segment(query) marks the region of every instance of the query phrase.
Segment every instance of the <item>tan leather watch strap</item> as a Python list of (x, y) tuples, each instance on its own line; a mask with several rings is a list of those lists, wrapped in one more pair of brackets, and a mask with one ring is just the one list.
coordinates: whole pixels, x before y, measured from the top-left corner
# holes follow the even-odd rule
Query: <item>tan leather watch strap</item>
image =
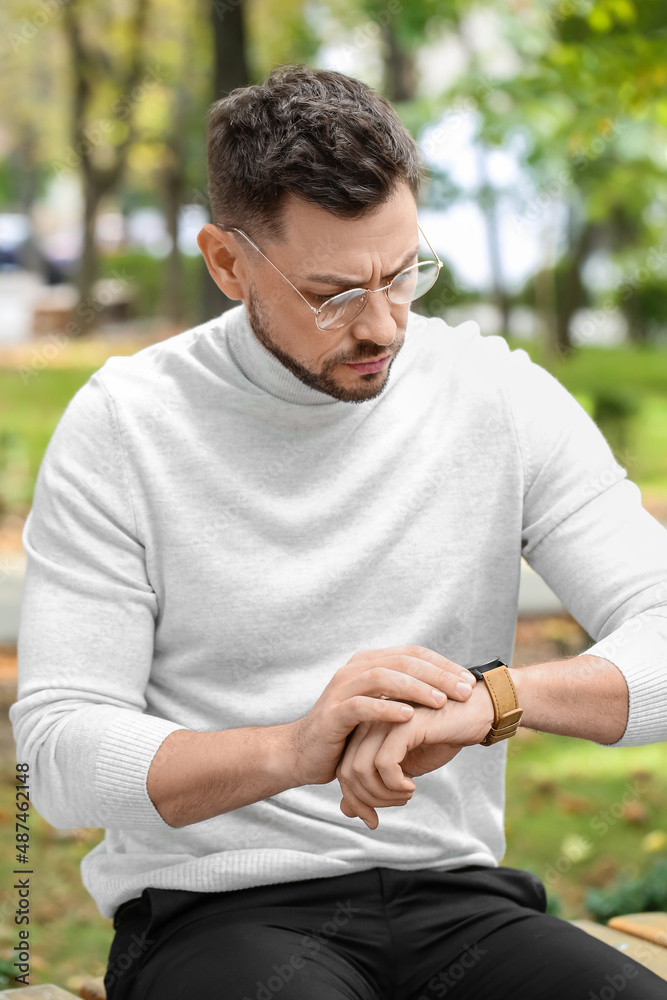
[(523, 711), (518, 704), (518, 699), (515, 687), (507, 667), (502, 661), (498, 659), (476, 668), (470, 668), (479, 679), (480, 673), (494, 704), (494, 718), (492, 726), (481, 745), (491, 745), (513, 736), (516, 732), (519, 726)]

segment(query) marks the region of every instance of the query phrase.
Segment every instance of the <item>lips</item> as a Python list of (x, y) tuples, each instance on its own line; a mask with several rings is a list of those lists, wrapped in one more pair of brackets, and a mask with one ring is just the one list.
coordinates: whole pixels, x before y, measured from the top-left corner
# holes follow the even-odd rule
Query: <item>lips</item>
[(390, 354), (371, 361), (352, 364), (348, 364), (348, 366), (362, 373), (369, 373), (378, 371), (385, 367), (391, 356)]

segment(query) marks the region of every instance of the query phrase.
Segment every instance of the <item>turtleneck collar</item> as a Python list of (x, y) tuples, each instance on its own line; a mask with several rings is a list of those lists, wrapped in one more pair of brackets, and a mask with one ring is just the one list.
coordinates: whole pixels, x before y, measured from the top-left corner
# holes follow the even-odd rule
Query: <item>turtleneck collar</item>
[(246, 378), (256, 386), (271, 395), (287, 402), (298, 404), (344, 406), (344, 401), (338, 400), (303, 383), (258, 341), (249, 323), (245, 306), (241, 304), (224, 314), (225, 329), (228, 346), (233, 360)]

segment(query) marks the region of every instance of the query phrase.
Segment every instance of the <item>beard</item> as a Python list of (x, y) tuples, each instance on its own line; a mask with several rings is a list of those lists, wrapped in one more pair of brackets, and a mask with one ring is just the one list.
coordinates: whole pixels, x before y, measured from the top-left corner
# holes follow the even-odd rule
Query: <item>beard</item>
[[(403, 338), (395, 350), (387, 368), (378, 373), (360, 374), (354, 385), (347, 386), (338, 381), (334, 374), (334, 370), (339, 361), (328, 361), (321, 372), (316, 372), (295, 357), (282, 350), (271, 335), (270, 324), (263, 303), (254, 286), (250, 285), (246, 308), (249, 324), (258, 341), (286, 368), (302, 383), (339, 401), (360, 403), (379, 396), (385, 389), (394, 360), (403, 345), (405, 329), (402, 330)], [(360, 352), (365, 352), (368, 360), (378, 357), (378, 345), (372, 341), (359, 341), (358, 347)], [(312, 338), (327, 338), (327, 333), (319, 330), (313, 320)], [(362, 363), (363, 359), (355, 359), (354, 363)]]

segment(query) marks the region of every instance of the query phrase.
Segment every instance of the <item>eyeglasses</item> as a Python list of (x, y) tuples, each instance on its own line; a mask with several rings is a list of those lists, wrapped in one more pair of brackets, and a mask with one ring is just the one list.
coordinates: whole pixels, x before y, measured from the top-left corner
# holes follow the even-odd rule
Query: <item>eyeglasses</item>
[(419, 226), (419, 230), (432, 253), (435, 259), (421, 262), (403, 269), (387, 285), (377, 289), (354, 288), (335, 295), (328, 299), (318, 308), (313, 307), (285, 275), (269, 259), (243, 231), (235, 227), (228, 227), (219, 223), (214, 224), (223, 230), (240, 233), (254, 248), (293, 288), (313, 313), (316, 325), (322, 331), (330, 331), (342, 328), (356, 318), (366, 305), (371, 293), (385, 291), (390, 302), (399, 305), (405, 305), (424, 295), (433, 285), (437, 279), (443, 263), (438, 257)]

